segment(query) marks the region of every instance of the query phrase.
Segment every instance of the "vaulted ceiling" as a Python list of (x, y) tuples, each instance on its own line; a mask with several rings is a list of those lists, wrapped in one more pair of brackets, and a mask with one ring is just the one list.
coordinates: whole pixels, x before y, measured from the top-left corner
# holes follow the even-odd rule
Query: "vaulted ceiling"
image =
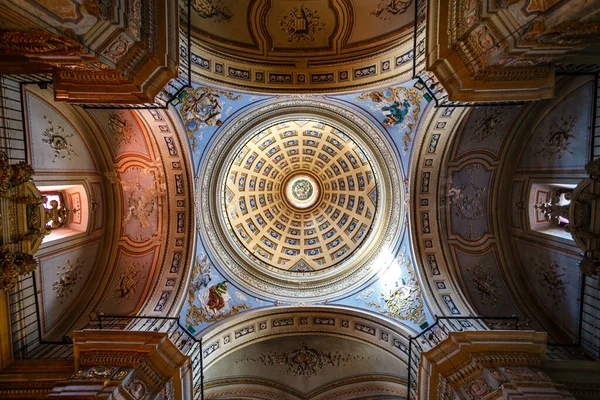
[(201, 0), (192, 2), (192, 62), (195, 74), (204, 81), (244, 89), (285, 92), (310, 91), (338, 91), (345, 88), (351, 89), (393, 80), (405, 79), (410, 66), (414, 12), (414, 1), (364, 0), (311, 0), (303, 2), (260, 0), (226, 1)]

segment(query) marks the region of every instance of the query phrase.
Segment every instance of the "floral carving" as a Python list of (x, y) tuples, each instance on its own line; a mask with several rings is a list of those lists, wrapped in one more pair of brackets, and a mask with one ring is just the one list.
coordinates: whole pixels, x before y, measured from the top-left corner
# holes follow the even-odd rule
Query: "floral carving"
[(542, 146), (538, 153), (546, 157), (559, 159), (562, 158), (562, 154), (566, 152), (570, 154), (574, 154), (569, 149), (572, 139), (576, 137), (572, 134), (576, 120), (576, 118), (569, 116), (567, 117), (561, 117), (560, 121), (553, 127), (550, 130), (542, 142)]
[(320, 18), (317, 10), (311, 10), (301, 5), (293, 8), (287, 15), (283, 15), (279, 23), (281, 30), (288, 36), (288, 42), (294, 43), (300, 41), (309, 42), (315, 40), (315, 35), (320, 31), (325, 24), (324, 22), (320, 22)]
[(4, 31), (0, 32), (0, 55), (9, 54), (32, 55), (37, 56), (41, 54), (46, 55), (69, 56), (81, 54), (82, 50), (81, 45), (71, 38), (65, 37), (56, 37), (44, 31), (31, 29), (25, 32), (9, 31)]
[(243, 362), (260, 363), (266, 366), (270, 366), (285, 365), (286, 372), (294, 375), (308, 377), (318, 375), (326, 366), (337, 367), (343, 366), (347, 363), (357, 360), (363, 360), (366, 358), (354, 354), (338, 352), (337, 351), (325, 353), (316, 349), (310, 348), (303, 343), (298, 349), (282, 352), (270, 352), (258, 358), (246, 358)]
[(135, 294), (140, 282), (137, 278), (142, 271), (142, 267), (138, 262), (134, 262), (127, 265), (124, 271), (122, 271), (116, 283), (113, 288), (113, 297), (120, 301), (129, 299)]
[(377, 6), (375, 10), (370, 14), (379, 18), (384, 19), (388, 19), (391, 17), (387, 14), (396, 15), (403, 14), (408, 8), (411, 4), (413, 0), (382, 0)]
[(483, 142), (492, 136), (496, 136), (500, 127), (504, 125), (507, 113), (506, 109), (485, 107), (481, 107), (481, 113), (475, 120), (475, 126), (471, 140), (477, 140), (477, 142), (481, 143)]
[(109, 115), (108, 119), (108, 123), (109, 133), (119, 144), (131, 144), (133, 136), (133, 131), (132, 127), (127, 120), (126, 120), (119, 114), (114, 112)]
[(490, 273), (490, 267), (482, 264), (476, 264), (471, 279), (470, 279), (473, 284), (475, 289), (479, 295), (481, 304), (485, 305), (488, 304), (492, 306), (496, 306), (499, 295), (498, 283), (493, 279)]
[(361, 94), (357, 99), (363, 101), (370, 100), (375, 104), (374, 111), (378, 109), (383, 113), (384, 117), (383, 124), (390, 127), (398, 127), (400, 131), (405, 130), (403, 141), (404, 146), (403, 149), (407, 153), (409, 144), (412, 140), (411, 136), (417, 121), (421, 106), (419, 102), (421, 94), (417, 89), (400, 87), (394, 88), (391, 87)]
[(64, 159), (67, 158), (71, 161), (71, 156), (77, 156), (76, 152), (74, 151), (73, 146), (68, 140), (74, 136), (72, 133), (66, 133), (62, 126), (54, 126), (53, 123), (44, 116), (44, 117), (48, 122), (49, 126), (44, 130), (43, 135), (42, 142), (47, 144), (54, 152), (54, 156), (53, 163), (58, 158)]
[(74, 287), (82, 277), (82, 273), (83, 261), (78, 258), (73, 264), (69, 259), (63, 266), (61, 266), (57, 273), (58, 279), (53, 282), (53, 289), (56, 293), (57, 298), (62, 299), (67, 298), (73, 291)]
[(551, 298), (554, 306), (558, 308), (563, 300), (566, 298), (566, 291), (565, 286), (569, 282), (563, 279), (564, 273), (560, 274), (556, 271), (565, 271), (565, 268), (561, 267), (556, 263), (539, 265), (533, 258), (529, 262), (534, 266), (540, 287), (544, 289), (547, 296)]

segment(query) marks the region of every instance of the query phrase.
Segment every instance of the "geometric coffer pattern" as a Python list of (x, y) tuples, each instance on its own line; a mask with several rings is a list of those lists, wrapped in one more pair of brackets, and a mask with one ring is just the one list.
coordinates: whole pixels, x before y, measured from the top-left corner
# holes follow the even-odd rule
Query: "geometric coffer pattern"
[[(268, 269), (276, 269), (299, 273), (318, 271), (334, 266), (348, 257), (363, 243), (370, 231), (377, 207), (377, 179), (365, 154), (351, 138), (334, 127), (312, 121), (289, 121), (268, 128), (251, 138), (235, 157), (229, 168), (226, 181), (223, 186), (224, 193), (222, 207), (227, 216), (229, 234), (242, 252)], [(302, 181), (304, 176), (309, 191), (319, 194), (314, 204), (306, 208), (297, 207), (288, 189), (290, 181)], [(307, 181), (314, 183), (319, 187), (312, 188)]]

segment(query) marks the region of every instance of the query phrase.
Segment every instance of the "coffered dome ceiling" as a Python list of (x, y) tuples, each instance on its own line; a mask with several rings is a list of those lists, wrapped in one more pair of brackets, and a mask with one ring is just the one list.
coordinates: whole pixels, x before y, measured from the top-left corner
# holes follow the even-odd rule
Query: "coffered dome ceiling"
[(285, 300), (306, 298), (312, 301), (325, 298), (333, 293), (341, 294), (354, 289), (375, 275), (386, 263), (377, 257), (390, 251), (386, 246), (396, 241), (403, 227), (403, 188), (399, 166), (393, 162), (394, 156), (378, 128), (348, 108), (316, 99), (282, 99), (271, 101), (247, 111), (225, 125), (217, 140), (212, 143), (200, 173), (201, 196), (198, 200), (199, 225), (206, 234), (207, 245), (231, 281), (244, 282), (245, 287), (258, 294)]
[(337, 90), (402, 79), (411, 66), (412, 52), (412, 31), (414, 16), (414, 2), (410, 0), (309, 0), (301, 2), (260, 0), (194, 0), (192, 4), (192, 62), (195, 72), (200, 79), (226, 85), (270, 91)]
[(247, 256), (264, 268), (298, 272), (309, 272), (321, 270), (337, 265), (361, 246), (372, 226), (377, 204), (377, 183), (375, 174), (365, 154), (350, 137), (337, 129), (321, 123), (308, 121), (287, 121), (270, 127), (251, 138), (238, 152), (229, 168), (228, 177), (224, 190), (224, 209), (226, 213), (230, 232)]

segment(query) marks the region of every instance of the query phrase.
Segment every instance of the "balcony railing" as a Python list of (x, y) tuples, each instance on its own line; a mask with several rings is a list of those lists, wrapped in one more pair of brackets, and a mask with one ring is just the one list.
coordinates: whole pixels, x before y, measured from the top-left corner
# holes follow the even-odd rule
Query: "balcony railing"
[[(66, 336), (61, 341), (47, 341), (43, 339), (41, 332), (39, 303), (35, 277), (33, 273), (20, 278), (16, 286), (9, 294), (9, 305), (12, 328), (12, 337), (14, 358), (19, 360), (30, 359), (74, 359), (73, 345), (70, 337)], [(147, 332), (165, 332), (173, 344), (177, 346), (182, 353), (190, 357), (192, 365), (193, 389), (194, 400), (204, 400), (203, 385), (203, 363), (202, 342), (184, 328), (176, 317), (119, 316), (97, 315), (86, 324), (76, 330), (91, 329), (140, 331)]]

